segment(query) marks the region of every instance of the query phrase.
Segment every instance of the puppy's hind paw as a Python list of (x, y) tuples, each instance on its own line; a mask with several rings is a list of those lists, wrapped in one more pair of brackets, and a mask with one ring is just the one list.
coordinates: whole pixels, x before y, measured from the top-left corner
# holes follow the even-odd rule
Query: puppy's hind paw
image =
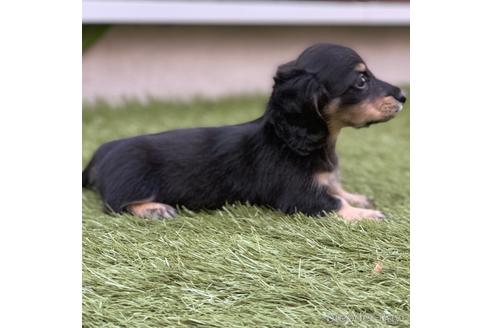
[(142, 217), (144, 218), (161, 220), (166, 219), (170, 219), (176, 217), (177, 213), (176, 209), (169, 205), (160, 203), (152, 202), (145, 203), (133, 204), (127, 207), (129, 212), (136, 216)]

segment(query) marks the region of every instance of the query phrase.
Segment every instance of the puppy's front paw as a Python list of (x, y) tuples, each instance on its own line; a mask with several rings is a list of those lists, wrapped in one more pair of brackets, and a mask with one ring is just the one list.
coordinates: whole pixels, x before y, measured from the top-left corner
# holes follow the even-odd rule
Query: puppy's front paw
[(346, 210), (342, 210), (338, 212), (337, 213), (344, 219), (348, 221), (368, 220), (372, 220), (379, 221), (384, 219), (385, 217), (383, 213), (379, 211), (375, 210), (358, 208), (353, 207), (350, 209)]
[(350, 205), (357, 207), (363, 208), (370, 209), (374, 208), (374, 200), (364, 195), (358, 194), (346, 194), (344, 198), (348, 201)]
[(152, 202), (147, 202), (149, 203), (145, 203), (129, 205), (128, 208), (129, 212), (137, 216), (150, 219), (170, 219), (176, 217), (177, 213), (176, 209), (169, 205), (165, 204)]
[(337, 213), (340, 216), (345, 220), (349, 221), (368, 220), (374, 220), (376, 221), (383, 220), (385, 216), (383, 213), (377, 210), (352, 207), (345, 199), (341, 199), (341, 206)]

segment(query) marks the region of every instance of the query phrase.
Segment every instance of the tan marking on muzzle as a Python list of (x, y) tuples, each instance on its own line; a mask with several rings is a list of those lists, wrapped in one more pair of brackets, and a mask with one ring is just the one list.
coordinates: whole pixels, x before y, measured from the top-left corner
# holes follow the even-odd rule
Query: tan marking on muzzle
[(339, 100), (335, 102), (333, 101), (325, 108), (324, 112), (327, 117), (329, 117), (329, 121), (332, 126), (347, 126), (362, 127), (369, 123), (383, 122), (391, 119), (401, 110), (402, 106), (395, 98), (391, 96), (379, 97), (369, 101), (365, 101), (358, 104), (346, 107), (340, 107)]

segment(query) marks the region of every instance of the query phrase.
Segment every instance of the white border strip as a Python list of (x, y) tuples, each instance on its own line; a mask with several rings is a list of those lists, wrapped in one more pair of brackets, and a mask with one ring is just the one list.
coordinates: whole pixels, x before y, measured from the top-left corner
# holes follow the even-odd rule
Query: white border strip
[(399, 25), (408, 26), (410, 21), (409, 3), (354, 2), (306, 2), (280, 1), (276, 2), (268, 1), (257, 2), (233, 1), (222, 2), (206, 1), (152, 1), (124, 0), (83, 0), (83, 23), (94, 24), (130, 23), (135, 24), (178, 24), (197, 25), (201, 24), (222, 25), (380, 25)]

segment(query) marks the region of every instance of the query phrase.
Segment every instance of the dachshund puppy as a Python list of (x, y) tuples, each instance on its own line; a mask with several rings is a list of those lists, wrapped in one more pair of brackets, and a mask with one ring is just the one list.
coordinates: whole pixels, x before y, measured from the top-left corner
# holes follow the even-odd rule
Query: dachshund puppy
[(313, 216), (334, 212), (346, 220), (367, 219), (379, 220), (385, 216), (380, 212), (371, 208), (371, 202), (366, 196), (348, 193), (341, 185), (335, 145), (341, 129), (345, 127), (359, 128), (390, 120), (401, 110), (406, 98), (400, 89), (376, 78), (358, 54), (349, 48), (332, 44), (317, 44), (308, 48), (295, 60), (280, 66), (276, 74), (272, 93), (263, 116), (251, 122), (229, 126), (182, 129), (112, 141), (104, 144), (98, 149), (82, 175), (83, 187), (93, 187), (100, 193), (106, 210), (113, 213), (129, 212), (139, 217), (165, 219), (176, 216), (175, 206), (183, 206), (192, 210), (218, 209), (227, 203), (239, 202), (274, 208), (286, 213), (299, 212)]

